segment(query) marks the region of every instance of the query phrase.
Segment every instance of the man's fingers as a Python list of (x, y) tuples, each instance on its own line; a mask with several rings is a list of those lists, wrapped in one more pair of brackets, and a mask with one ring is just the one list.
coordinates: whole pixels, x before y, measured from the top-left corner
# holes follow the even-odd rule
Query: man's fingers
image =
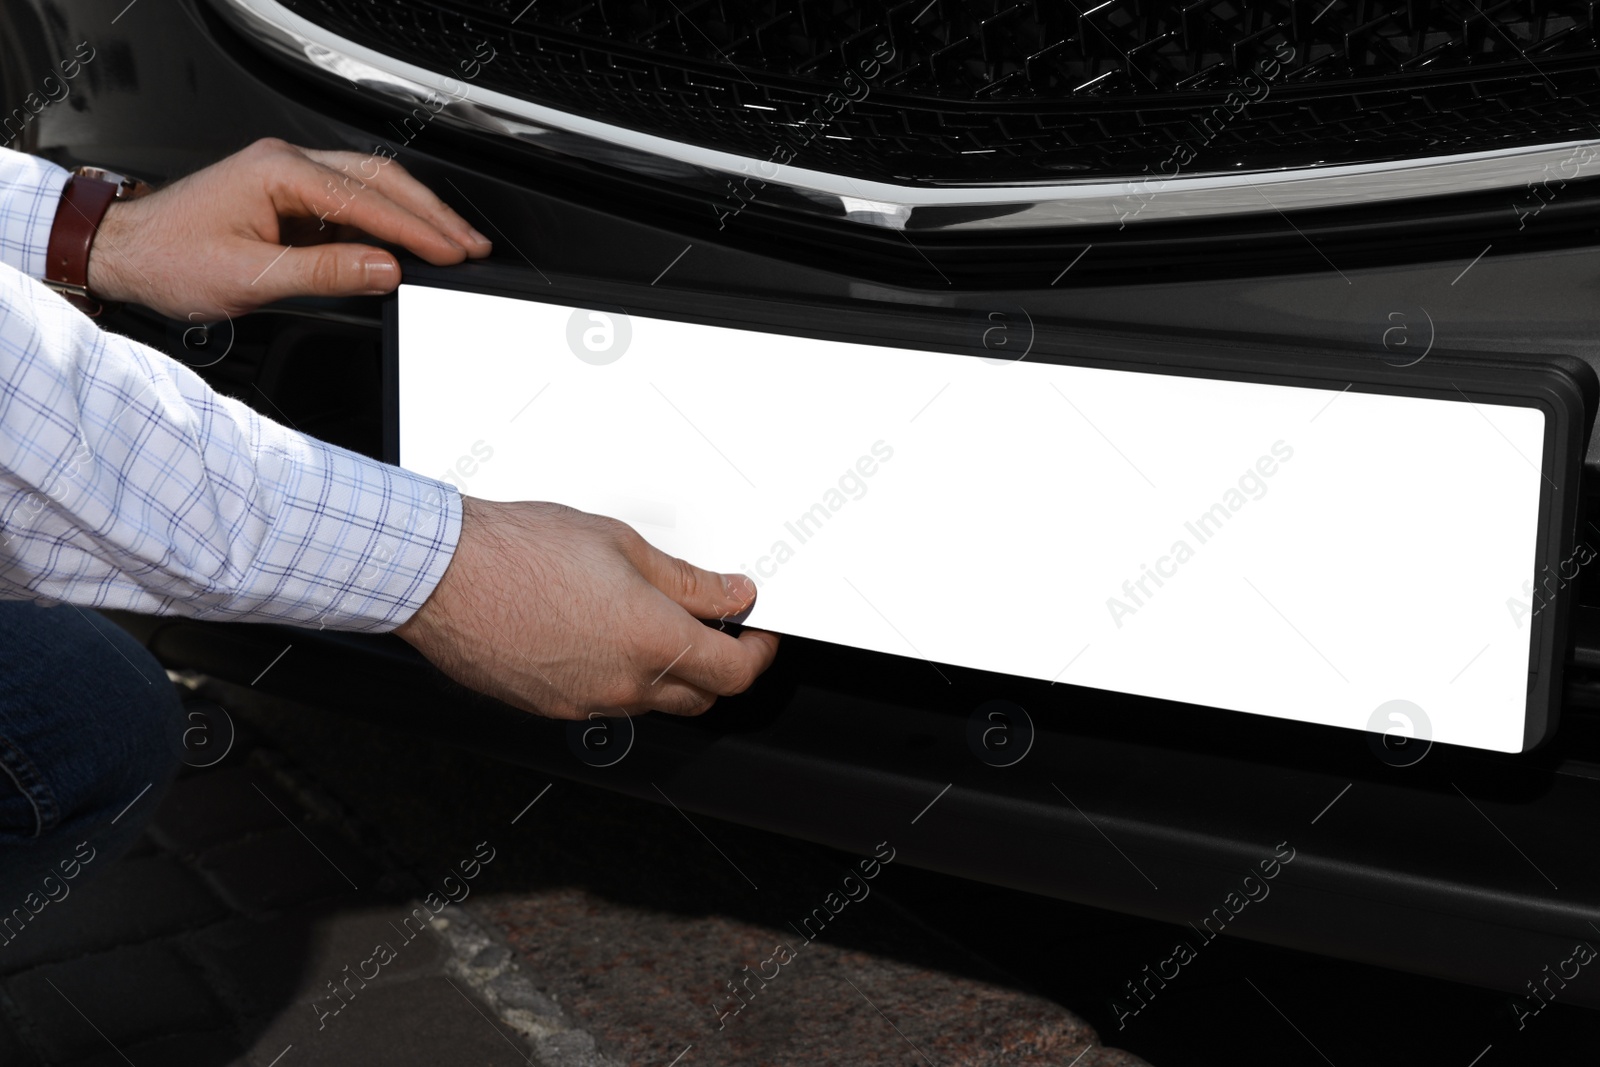
[(725, 618), (742, 612), (753, 604), (756, 592), (753, 582), (743, 574), (723, 575), (698, 567), (661, 551), (641, 538), (626, 538), (624, 549), (630, 561), (649, 582), (696, 618), (712, 620)]
[(647, 689), (641, 701), (644, 710), (654, 710), (670, 714), (689, 716), (702, 714), (715, 703), (716, 695), (673, 676), (669, 675)]
[(753, 605), (757, 594), (753, 581), (743, 574), (725, 575), (704, 569), (663, 552), (636, 535), (623, 538), (624, 552), (643, 577), (692, 617), (680, 617), (680, 624), (669, 629), (677, 635), (674, 642), (663, 636), (656, 648), (676, 658), (662, 667), (675, 677), (714, 693), (727, 695), (743, 691), (770, 665), (777, 652), (777, 635), (750, 629), (737, 638), (696, 621), (739, 617)]
[(337, 243), (303, 248), (276, 249), (268, 244), (252, 257), (260, 260), (259, 272), (248, 288), (252, 303), (263, 304), (296, 295), (337, 296), (381, 295), (392, 291), (399, 283), (399, 266), (393, 255), (378, 248), (354, 244)]
[(490, 241), (475, 229), (431, 190), (396, 162), (385, 156), (360, 154), (356, 152), (301, 149), (307, 157), (339, 175), (341, 180), (352, 175), (419, 217), (431, 223), (465, 249), (470, 257), (487, 255), (492, 246)]
[(676, 648), (667, 648), (668, 638), (662, 637), (656, 647), (674, 657), (665, 667), (664, 682), (670, 677), (719, 695), (731, 695), (745, 691), (771, 664), (777, 654), (778, 636), (767, 631), (746, 630), (737, 638), (693, 620), (685, 619), (683, 626), (677, 629)]
[(358, 174), (333, 170), (301, 154), (290, 158), (290, 164), (273, 171), (270, 187), (276, 208), (281, 214), (319, 220), (323, 225), (351, 225), (379, 240), (398, 244), (436, 266), (461, 262), (468, 252), (443, 229), (386, 196), (384, 192)]

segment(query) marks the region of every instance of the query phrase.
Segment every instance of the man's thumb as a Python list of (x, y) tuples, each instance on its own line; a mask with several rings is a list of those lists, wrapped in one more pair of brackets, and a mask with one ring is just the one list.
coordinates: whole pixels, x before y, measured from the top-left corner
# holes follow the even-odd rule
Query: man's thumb
[(647, 580), (665, 593), (696, 618), (705, 619), (725, 618), (751, 605), (755, 595), (755, 585), (743, 574), (723, 575), (697, 567), (643, 542), (643, 551), (635, 556), (633, 561)]
[(309, 248), (289, 247), (263, 269), (251, 285), (260, 292), (260, 303), (296, 296), (342, 296), (381, 295), (392, 291), (398, 285), (400, 273), (395, 256), (371, 246), (338, 242)]

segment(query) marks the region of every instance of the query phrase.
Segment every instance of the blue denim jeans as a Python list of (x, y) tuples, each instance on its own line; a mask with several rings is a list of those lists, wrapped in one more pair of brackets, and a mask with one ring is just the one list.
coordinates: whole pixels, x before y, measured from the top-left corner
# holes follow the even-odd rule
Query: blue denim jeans
[(184, 710), (175, 688), (156, 659), (131, 635), (95, 611), (67, 605), (44, 607), (21, 601), (0, 601), (0, 917), (23, 905), (31, 892), (35, 900), (64, 891), (61, 882), (100, 872), (135, 842), (181, 763)]

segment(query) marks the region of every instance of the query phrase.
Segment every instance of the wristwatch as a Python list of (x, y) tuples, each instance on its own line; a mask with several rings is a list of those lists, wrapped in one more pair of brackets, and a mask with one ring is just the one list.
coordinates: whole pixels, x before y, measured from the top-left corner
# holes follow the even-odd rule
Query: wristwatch
[(59, 293), (86, 315), (97, 318), (110, 307), (90, 294), (87, 283), (89, 255), (100, 225), (111, 203), (120, 199), (132, 199), (150, 191), (150, 186), (141, 181), (99, 168), (86, 166), (75, 169), (63, 189), (48, 241), (44, 283)]

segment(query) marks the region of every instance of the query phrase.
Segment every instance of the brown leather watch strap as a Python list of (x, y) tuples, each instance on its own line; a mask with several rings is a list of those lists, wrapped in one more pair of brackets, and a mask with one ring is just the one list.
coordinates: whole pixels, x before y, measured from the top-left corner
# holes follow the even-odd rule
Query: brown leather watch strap
[(119, 186), (112, 182), (74, 175), (67, 182), (62, 193), (48, 242), (45, 282), (87, 313), (92, 315), (100, 312), (99, 304), (89, 296), (87, 281), (89, 255), (99, 226), (108, 208), (118, 194)]

